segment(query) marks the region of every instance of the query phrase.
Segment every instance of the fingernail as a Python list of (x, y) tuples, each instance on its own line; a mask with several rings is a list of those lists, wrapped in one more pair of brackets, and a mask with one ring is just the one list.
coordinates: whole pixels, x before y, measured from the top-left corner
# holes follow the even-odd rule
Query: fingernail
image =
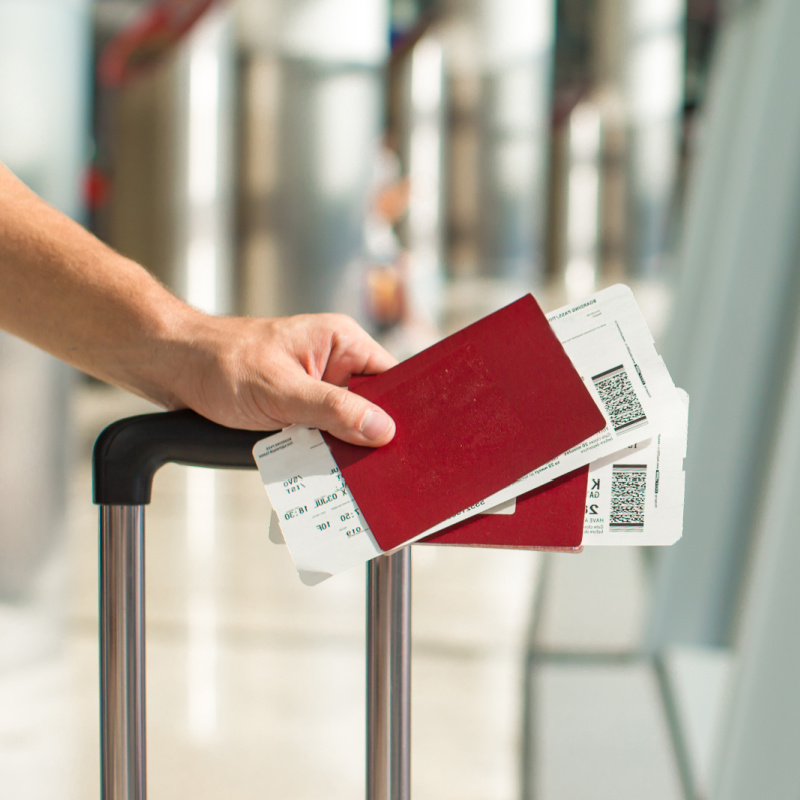
[(369, 411), (365, 416), (361, 425), (361, 432), (366, 439), (374, 441), (384, 438), (387, 433), (393, 428), (394, 424), (390, 417), (384, 413), (379, 411)]

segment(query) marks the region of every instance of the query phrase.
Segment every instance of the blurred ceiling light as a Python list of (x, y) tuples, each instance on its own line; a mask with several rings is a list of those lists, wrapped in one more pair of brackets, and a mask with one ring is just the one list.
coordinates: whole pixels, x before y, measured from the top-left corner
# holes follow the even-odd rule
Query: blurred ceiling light
[(384, 0), (377, 2), (373, 0), (281, 0), (279, 16), (280, 20), (279, 47), (287, 55), (321, 61), (374, 64), (382, 62), (388, 54), (389, 32), (389, 3)]
[(427, 38), (419, 42), (413, 53), (412, 62), (411, 92), (412, 110), (415, 115), (437, 114), (440, 110), (442, 97), (442, 82), (443, 54), (441, 45), (433, 39)]
[(317, 172), (320, 192), (329, 199), (346, 198), (359, 188), (368, 165), (369, 157), (359, 145), (364, 138), (365, 117), (370, 114), (373, 95), (371, 87), (362, 74), (355, 71), (331, 76), (321, 81), (315, 89), (316, 97), (314, 132), (316, 138)]
[(599, 197), (601, 142), (601, 120), (598, 108), (588, 103), (581, 103), (576, 106), (570, 117), (568, 142), (569, 154), (566, 248), (565, 287), (569, 302), (591, 293), (595, 289), (597, 278), (598, 243), (599, 231)]
[(190, 203), (200, 205), (214, 202), (218, 188), (219, 100), (219, 79), (220, 65), (218, 31), (204, 25), (198, 32), (192, 43), (189, 60), (189, 110), (187, 151), (188, 157), (188, 187)]
[(593, 253), (597, 246), (599, 183), (599, 173), (597, 165), (585, 162), (574, 164), (570, 169), (568, 184), (568, 217), (567, 234), (569, 253), (587, 257)]
[(227, 313), (229, 289), (220, 271), (228, 268), (223, 255), (228, 249), (226, 217), (227, 194), (221, 184), (221, 172), (226, 159), (225, 146), (222, 135), (223, 127), (231, 122), (226, 118), (227, 104), (223, 104), (222, 75), (226, 67), (225, 59), (230, 58), (229, 41), (230, 10), (220, 7), (205, 16), (188, 41), (186, 56), (188, 86), (185, 124), (186, 152), (184, 240), (182, 258), (183, 285), (179, 289), (190, 304), (208, 313)]
[(498, 85), (493, 109), (494, 113), (493, 124), (504, 130), (509, 129), (516, 133), (532, 134), (536, 118), (536, 110), (541, 106), (537, 99), (537, 89), (541, 83), (538, 70), (529, 63), (508, 68), (504, 73), (503, 79)]
[[(411, 99), (408, 171), (410, 186), (408, 217), (408, 245), (414, 257), (421, 257), (422, 252), (437, 254), (440, 230), (441, 155), (442, 141), (441, 119), (443, 54), (441, 44), (431, 39), (424, 39), (418, 44), (413, 53), (411, 69)], [(433, 256), (438, 262), (438, 255)]]
[(630, 29), (635, 37), (639, 34), (645, 34), (650, 33), (654, 30), (663, 30), (665, 26), (670, 26), (675, 24), (676, 19), (682, 19), (685, 12), (686, 0), (639, 0), (639, 2), (630, 3)]
[(682, 70), (683, 60), (683, 45), (681, 37), (677, 31), (665, 30), (633, 45), (631, 49), (628, 73), (628, 88), (631, 117), (640, 122), (662, 119), (675, 114), (683, 100)]
[(208, 234), (195, 234), (191, 236), (187, 244), (186, 253), (187, 266), (183, 296), (190, 305), (209, 314), (218, 313), (218, 270), (219, 260), (217, 256), (217, 248), (212, 232)]
[(536, 143), (528, 136), (505, 141), (499, 144), (496, 151), (494, 163), (497, 171), (497, 181), (505, 196), (524, 197), (530, 194), (532, 181), (534, 180), (535, 161), (537, 153)]
[(570, 117), (569, 124), (569, 143), (570, 157), (577, 162), (588, 162), (596, 163), (599, 153), (601, 124), (599, 111), (594, 105), (587, 103), (581, 103), (576, 105)]
[(596, 288), (596, 264), (593, 259), (576, 257), (569, 261), (566, 267), (564, 280), (567, 302), (574, 302), (592, 294)]
[(553, 36), (554, 16), (554, 0), (480, 0), (480, 22), (486, 63), (490, 68), (528, 59), (532, 56), (544, 52), (550, 48)]
[(670, 118), (655, 121), (647, 127), (646, 135), (640, 135), (630, 143), (631, 153), (636, 165), (636, 187), (645, 201), (666, 196), (675, 181), (676, 141), (675, 127)]
[(435, 322), (439, 312), (442, 279), (441, 250), (442, 223), (441, 219), (443, 120), (442, 96), (443, 88), (443, 46), (432, 37), (422, 39), (414, 49), (411, 61), (410, 95), (411, 103), (408, 125), (408, 174), (410, 189), (407, 217), (407, 246), (409, 254), (410, 272), (408, 291), (410, 305), (419, 316), (429, 322)]

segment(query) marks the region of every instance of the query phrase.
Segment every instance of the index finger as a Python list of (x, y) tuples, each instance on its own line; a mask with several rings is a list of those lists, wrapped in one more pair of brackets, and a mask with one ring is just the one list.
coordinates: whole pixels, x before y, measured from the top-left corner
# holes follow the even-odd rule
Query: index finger
[(352, 374), (378, 374), (398, 364), (397, 359), (359, 327), (356, 332), (345, 332), (336, 336), (322, 377), (325, 381), (344, 387)]

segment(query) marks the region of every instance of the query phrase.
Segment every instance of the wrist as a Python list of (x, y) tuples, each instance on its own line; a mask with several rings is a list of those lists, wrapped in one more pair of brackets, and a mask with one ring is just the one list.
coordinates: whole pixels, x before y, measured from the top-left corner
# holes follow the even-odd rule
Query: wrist
[(204, 350), (200, 345), (207, 322), (206, 315), (164, 290), (163, 297), (154, 298), (143, 317), (142, 335), (132, 339), (132, 351), (125, 365), (125, 388), (141, 395), (167, 409), (183, 408), (188, 404), (185, 389), (187, 378), (196, 372)]

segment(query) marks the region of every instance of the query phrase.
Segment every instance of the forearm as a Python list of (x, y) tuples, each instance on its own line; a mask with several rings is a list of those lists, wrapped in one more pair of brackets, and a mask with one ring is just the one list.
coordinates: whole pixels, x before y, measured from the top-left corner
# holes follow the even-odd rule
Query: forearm
[(351, 319), (334, 313), (273, 319), (222, 318), (205, 315), (179, 300), (138, 265), (114, 252), (82, 228), (45, 204), (0, 165), (0, 326), (89, 374), (138, 394), (166, 408), (188, 407), (227, 426), (264, 430), (299, 423), (322, 428), (350, 442), (374, 446), (387, 443), (395, 432), (391, 419), (371, 403), (345, 389), (350, 375), (379, 372), (392, 366), (396, 361)]
[(148, 397), (164, 406), (176, 405), (162, 378), (163, 371), (181, 369), (179, 341), (194, 318), (202, 316), (178, 300), (141, 267), (111, 250), (88, 232), (44, 203), (0, 165), (0, 328), (17, 335), (90, 374)]

